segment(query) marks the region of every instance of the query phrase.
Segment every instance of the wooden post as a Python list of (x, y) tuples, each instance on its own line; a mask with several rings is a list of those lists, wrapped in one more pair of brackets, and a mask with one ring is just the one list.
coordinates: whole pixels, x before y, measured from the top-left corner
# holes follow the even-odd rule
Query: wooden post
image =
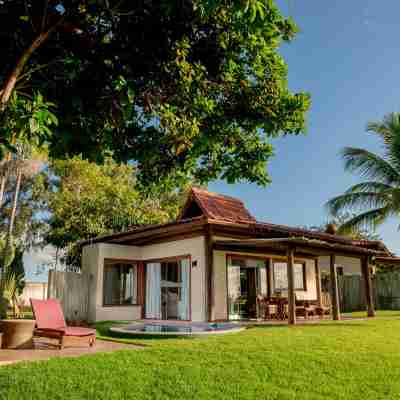
[(213, 314), (214, 296), (213, 292), (214, 286), (213, 279), (214, 281), (213, 264), (213, 250), (212, 231), (210, 227), (206, 230), (205, 239), (206, 263), (206, 273), (207, 301), (207, 317), (209, 321), (213, 321)]
[(145, 265), (143, 261), (139, 261), (137, 265), (137, 304), (141, 306), (141, 318), (145, 318), (145, 283), (146, 285), (145, 276)]
[(361, 266), (362, 274), (364, 282), (365, 294), (366, 307), (367, 311), (367, 316), (370, 317), (374, 317), (375, 315), (374, 303), (373, 296), (373, 289), (372, 285), (371, 276), (368, 257), (364, 257), (361, 261)]
[(335, 255), (331, 253), (330, 260), (330, 271), (332, 299), (332, 309), (333, 319), (336, 320), (340, 320), (340, 311), (339, 296), (337, 278), (337, 273), (335, 263)]
[(317, 257), (315, 260), (315, 267), (316, 283), (317, 299), (317, 303), (320, 308), (322, 305), (321, 283), (321, 276), (320, 269), (319, 260)]
[(270, 298), (272, 295), (272, 268), (273, 266), (271, 258), (266, 261), (267, 271), (267, 298)]
[(292, 325), (296, 324), (296, 307), (295, 302), (294, 279), (294, 247), (289, 246), (287, 250), (287, 267), (288, 289), (288, 324)]

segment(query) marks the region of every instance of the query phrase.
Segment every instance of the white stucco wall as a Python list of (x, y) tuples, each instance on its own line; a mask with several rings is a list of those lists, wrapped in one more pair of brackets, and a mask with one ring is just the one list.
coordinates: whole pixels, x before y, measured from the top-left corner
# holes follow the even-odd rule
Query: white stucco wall
[(205, 241), (203, 236), (140, 247), (134, 246), (127, 246), (103, 243), (88, 245), (83, 248), (82, 261), (82, 270), (90, 272), (90, 285), (88, 318), (90, 321), (113, 320), (133, 320), (141, 318), (141, 306), (103, 306), (103, 277), (104, 259), (114, 259), (138, 261), (143, 261), (188, 255), (191, 257), (192, 265), (195, 260), (197, 265), (191, 268), (191, 279), (190, 283), (191, 303), (191, 317), (193, 321), (203, 321), (206, 319), (205, 296)]
[(90, 273), (88, 315), (88, 321), (121, 320), (131, 320), (140, 319), (141, 315), (141, 306), (103, 306), (103, 279), (104, 259), (110, 258), (124, 260), (137, 260), (140, 255), (140, 247), (104, 244), (100, 243), (86, 246), (83, 248), (82, 259), (82, 272), (86, 271)]

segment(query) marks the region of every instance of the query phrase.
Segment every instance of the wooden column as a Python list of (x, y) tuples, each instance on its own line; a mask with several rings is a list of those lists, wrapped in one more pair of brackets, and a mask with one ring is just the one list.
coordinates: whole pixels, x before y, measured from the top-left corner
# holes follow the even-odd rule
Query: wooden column
[(375, 315), (374, 303), (373, 294), (373, 289), (372, 285), (371, 274), (369, 266), (369, 262), (368, 257), (364, 257), (361, 261), (361, 267), (364, 284), (365, 292), (365, 299), (366, 303), (367, 315), (369, 317), (374, 317)]
[(335, 256), (333, 253), (330, 257), (330, 273), (331, 287), (332, 305), (332, 309), (333, 319), (336, 320), (340, 320), (340, 312), (339, 295), (337, 277), (337, 273), (335, 263)]
[(288, 324), (292, 325), (296, 324), (296, 307), (295, 302), (294, 279), (294, 248), (289, 245), (287, 252), (287, 267), (288, 289)]
[(214, 293), (213, 292), (214, 286), (213, 279), (214, 281), (213, 264), (213, 250), (212, 231), (210, 227), (208, 227), (205, 236), (205, 241), (206, 263), (206, 280), (207, 296), (206, 294), (207, 302), (207, 317), (209, 321), (213, 320)]
[(315, 260), (315, 269), (316, 283), (317, 299), (317, 303), (320, 308), (322, 306), (322, 302), (321, 283), (321, 276), (320, 269), (319, 260), (317, 257)]
[(146, 283), (145, 276), (145, 266), (144, 262), (140, 261), (137, 265), (137, 304), (141, 306), (141, 317), (144, 318), (145, 316), (145, 287)]
[(266, 261), (267, 271), (267, 296), (268, 298), (272, 296), (272, 269), (273, 267), (271, 258)]

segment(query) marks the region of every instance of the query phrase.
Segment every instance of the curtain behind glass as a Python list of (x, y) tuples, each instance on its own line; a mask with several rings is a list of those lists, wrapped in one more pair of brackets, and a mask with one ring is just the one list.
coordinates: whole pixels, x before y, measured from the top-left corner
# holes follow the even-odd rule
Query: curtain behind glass
[(146, 312), (145, 314), (146, 318), (155, 319), (161, 319), (161, 263), (150, 263), (146, 265), (146, 306), (145, 308)]
[(189, 291), (190, 283), (189, 285), (190, 273), (190, 261), (189, 257), (184, 259), (180, 260), (179, 265), (181, 273), (181, 296), (180, 300), (178, 304), (178, 318), (182, 320), (190, 320), (190, 301), (189, 297), (190, 295)]
[(259, 294), (263, 296), (267, 296), (268, 293), (267, 288), (267, 269), (264, 262), (264, 265), (261, 266), (257, 268), (258, 278), (258, 287), (257, 289), (258, 293), (256, 294)]

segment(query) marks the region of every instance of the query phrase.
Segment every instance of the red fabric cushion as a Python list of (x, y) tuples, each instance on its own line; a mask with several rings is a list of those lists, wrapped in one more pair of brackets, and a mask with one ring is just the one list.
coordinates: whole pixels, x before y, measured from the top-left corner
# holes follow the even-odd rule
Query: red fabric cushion
[(93, 335), (97, 332), (93, 329), (81, 327), (67, 327), (63, 329), (64, 331), (64, 335), (67, 336), (86, 336)]
[(36, 327), (39, 329), (61, 329), (66, 328), (66, 325), (62, 309), (59, 301), (55, 299), (42, 300), (34, 299), (30, 299), (31, 304), (36, 321)]

